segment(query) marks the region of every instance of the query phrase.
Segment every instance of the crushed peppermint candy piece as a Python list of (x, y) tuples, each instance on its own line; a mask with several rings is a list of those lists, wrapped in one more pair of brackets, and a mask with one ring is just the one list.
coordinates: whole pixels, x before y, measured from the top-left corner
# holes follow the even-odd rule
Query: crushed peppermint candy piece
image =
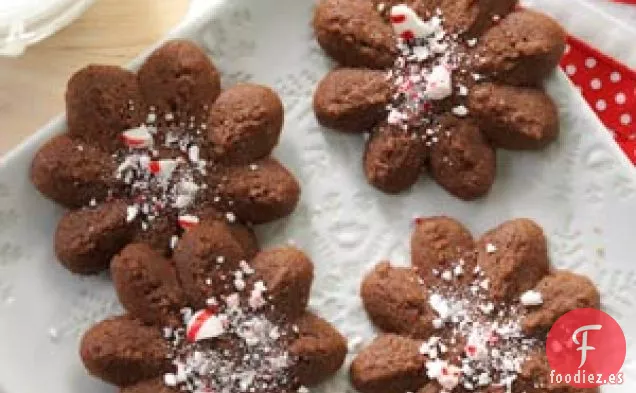
[(468, 109), (463, 105), (459, 105), (457, 106), (456, 106), (451, 109), (452, 113), (459, 117), (464, 117), (468, 115)]
[(263, 295), (267, 289), (263, 281), (260, 280), (255, 283), (250, 295), (249, 302), (248, 300), (249, 305), (252, 309), (256, 310), (264, 306), (266, 302)]
[(444, 64), (440, 64), (433, 67), (429, 74), (425, 77), (426, 81), (426, 86), (425, 95), (432, 100), (441, 100), (448, 97), (452, 94), (451, 73), (450, 65)]
[(246, 284), (243, 278), (241, 277), (237, 277), (234, 281), (234, 287), (235, 287), (237, 291), (242, 291), (245, 289), (246, 285)]
[(154, 139), (147, 126), (141, 126), (140, 127), (129, 129), (123, 132), (122, 133), (122, 138), (126, 146), (130, 148), (134, 148), (138, 149), (145, 148), (149, 148), (153, 146)]
[(419, 17), (415, 11), (406, 5), (402, 4), (391, 7), (390, 18), (393, 28), (397, 35), (406, 40), (417, 38), (425, 38), (434, 33), (441, 23), (439, 18), (426, 22), (419, 18)]
[(225, 332), (224, 322), (224, 318), (215, 314), (211, 309), (205, 309), (196, 312), (190, 319), (189, 323), (187, 324), (186, 335), (188, 341), (193, 342), (211, 338), (219, 337), (221, 335)]
[(430, 379), (435, 379), (442, 374), (442, 370), (447, 364), (448, 363), (444, 361), (439, 359), (434, 359), (436, 360), (431, 360), (426, 362), (427, 376)]
[(448, 269), (441, 274), (441, 278), (446, 281), (451, 281), (453, 278), (453, 274)]
[(240, 267), (243, 274), (248, 275), (254, 274), (255, 270), (244, 260), (240, 260), (242, 261), (239, 261), (239, 267)]
[(198, 217), (193, 215), (182, 215), (178, 217), (178, 223), (181, 228), (185, 230), (190, 229), (199, 224), (199, 220), (200, 221)]
[(440, 329), (444, 326), (444, 322), (441, 319), (437, 318), (432, 321), (432, 323), (434, 328), (436, 329)]
[(446, 391), (452, 391), (459, 383), (461, 373), (461, 369), (459, 367), (452, 365), (448, 365), (442, 369), (441, 375), (437, 376), (437, 381), (440, 385)]
[(130, 223), (131, 222), (136, 218), (139, 212), (139, 207), (134, 205), (127, 207), (126, 221)]
[(174, 249), (176, 246), (179, 240), (179, 237), (176, 235), (172, 235), (170, 239), (170, 245), (169, 243), (170, 249)]
[(199, 147), (196, 145), (191, 145), (188, 149), (188, 156), (190, 161), (194, 163), (198, 163), (200, 158), (199, 156), (200, 152)]
[(543, 304), (543, 300), (542, 295), (540, 292), (533, 290), (528, 290), (521, 295), (520, 300), (521, 304), (525, 306), (538, 306), (542, 304)]
[(494, 308), (494, 304), (491, 302), (489, 302), (485, 304), (480, 304), (479, 307), (483, 314), (488, 315), (493, 312)]
[(164, 374), (164, 384), (169, 387), (176, 387), (178, 383), (176, 374), (171, 373), (168, 373)]
[(164, 179), (169, 179), (174, 171), (178, 165), (178, 161), (171, 159), (163, 159), (159, 160), (151, 160), (147, 165), (149, 172)]

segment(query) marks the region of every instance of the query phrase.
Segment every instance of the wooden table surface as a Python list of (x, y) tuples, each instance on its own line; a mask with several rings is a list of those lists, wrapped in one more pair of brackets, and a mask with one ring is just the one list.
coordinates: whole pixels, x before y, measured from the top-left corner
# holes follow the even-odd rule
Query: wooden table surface
[(14, 59), (0, 58), (0, 118), (2, 129), (0, 133), (0, 155), (11, 149), (64, 109), (64, 93), (67, 80), (74, 71), (90, 63), (124, 65), (145, 48), (162, 36), (181, 20), (187, 10), (188, 0), (98, 0), (88, 11), (72, 24), (55, 35), (32, 47), (21, 57)]

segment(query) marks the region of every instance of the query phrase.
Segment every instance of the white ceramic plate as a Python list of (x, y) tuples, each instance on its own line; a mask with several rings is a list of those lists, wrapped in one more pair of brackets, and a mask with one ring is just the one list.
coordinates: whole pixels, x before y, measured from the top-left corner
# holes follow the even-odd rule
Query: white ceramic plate
[[(556, 73), (547, 86), (560, 106), (563, 133), (558, 142), (542, 152), (500, 153), (498, 180), (488, 198), (467, 204), (452, 198), (431, 181), (423, 180), (409, 192), (396, 197), (385, 196), (366, 184), (360, 165), (363, 144), (361, 137), (327, 132), (317, 125), (311, 109), (311, 94), (316, 83), (332, 66), (313, 41), (309, 23), (313, 1), (292, 0), (220, 0), (207, 2), (170, 36), (196, 39), (209, 53), (224, 74), (226, 85), (245, 79), (271, 85), (282, 95), (286, 108), (286, 128), (276, 155), (301, 179), (304, 195), (293, 217), (262, 229), (261, 238), (270, 245), (293, 241), (309, 253), (316, 264), (317, 272), (311, 306), (352, 338), (370, 339), (374, 333), (361, 307), (358, 295), (359, 280), (368, 268), (385, 257), (402, 264), (408, 260), (408, 240), (413, 216), (443, 214), (458, 217), (478, 234), (511, 217), (530, 216), (543, 225), (549, 235), (554, 264), (589, 274), (601, 288), (606, 309), (619, 320), (628, 336), (629, 358), (625, 366), (626, 384), (605, 391), (630, 392), (636, 391), (636, 303), (633, 295), (636, 284), (633, 247), (633, 226), (636, 216), (636, 177), (630, 164), (563, 75)], [(51, 393), (109, 392), (115, 390), (86, 375), (77, 355), (79, 335), (95, 321), (120, 310), (107, 276), (84, 278), (71, 275), (56, 262), (52, 247), (53, 232), (62, 209), (40, 196), (28, 181), (29, 164), (38, 146), (65, 127), (63, 119), (58, 118), (0, 161), (0, 390), (4, 393), (40, 393), (44, 388)], [(323, 391), (342, 393), (350, 389), (345, 372), (324, 385)]]

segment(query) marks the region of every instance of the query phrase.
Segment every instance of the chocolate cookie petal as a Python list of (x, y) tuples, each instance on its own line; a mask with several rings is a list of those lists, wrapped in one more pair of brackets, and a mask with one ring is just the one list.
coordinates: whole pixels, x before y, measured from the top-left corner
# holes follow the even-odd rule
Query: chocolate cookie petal
[(470, 0), (373, 0), (377, 10), (384, 16), (385, 20), (389, 21), (391, 7), (398, 5), (405, 4), (415, 11), (419, 16), (425, 20), (429, 18), (439, 10), (443, 18), (445, 31), (452, 33), (460, 33), (470, 37), (478, 36), (486, 29), (511, 12), (517, 2), (516, 0), (482, 0), (478, 1)]
[(452, 116), (445, 116), (441, 121), (441, 129), (439, 133), (438, 142), (432, 145), (430, 150), (430, 173), (433, 179), (450, 193), (464, 200), (472, 200), (480, 197), (488, 193), (494, 181), (496, 168), (495, 162), (496, 158), (495, 151), (486, 140), (474, 122)]
[(180, 309), (186, 305), (185, 296), (178, 281), (175, 269), (172, 262), (146, 244), (138, 243), (129, 245), (113, 258), (111, 264), (111, 275), (120, 301), (128, 313), (146, 323), (161, 326), (176, 326), (182, 323)]
[(68, 129), (70, 135), (92, 145), (111, 152), (123, 146), (121, 136), (122, 131), (139, 126), (145, 119), (145, 107), (135, 74), (119, 67), (98, 65), (91, 65), (74, 74), (68, 82), (66, 97), (66, 105)]
[(220, 77), (216, 68), (201, 49), (192, 42), (184, 40), (174, 40), (166, 43), (153, 52), (139, 70), (138, 77), (142, 92), (149, 104), (153, 105), (162, 113), (171, 113), (176, 121), (190, 122), (189, 116), (207, 116), (207, 109), (221, 93)]
[(385, 334), (379, 336), (368, 346), (361, 351), (353, 361), (351, 366), (350, 375), (353, 386), (362, 393), (403, 393), (416, 391), (426, 383), (428, 379), (426, 375), (426, 357), (420, 354), (419, 350), (422, 342), (405, 337), (392, 334)]
[(477, 85), (471, 89), (469, 97), (470, 112), (479, 119), (481, 129), (489, 140), (497, 147), (519, 150), (538, 149), (542, 148), (556, 139), (559, 131), (559, 119), (556, 106), (550, 97), (542, 90), (485, 83)]
[(165, 378), (161, 377), (145, 380), (130, 386), (124, 387), (120, 389), (119, 393), (177, 393), (181, 391), (177, 388), (173, 387), (169, 387), (164, 383), (164, 379)]
[(251, 282), (263, 281), (267, 289), (266, 293), (271, 304), (275, 306), (275, 311), (292, 320), (303, 314), (308, 302), (313, 276), (313, 264), (303, 252), (295, 248), (289, 247), (283, 247), (260, 252), (250, 263), (255, 272)]
[(478, 1), (470, 0), (440, 0), (439, 7), (444, 18), (444, 25), (447, 30), (458, 33), (464, 33), (470, 36), (479, 36), (486, 29), (496, 24), (498, 20), (504, 17), (511, 12), (517, 3), (517, 0), (482, 0)]
[(321, 382), (336, 373), (344, 362), (347, 351), (346, 340), (330, 323), (312, 313), (306, 312), (295, 323), (298, 329), (298, 337), (291, 344), (289, 351), (293, 356), (297, 357), (294, 374), (301, 385), (312, 386)]
[(317, 41), (326, 53), (344, 66), (383, 69), (392, 66), (396, 53), (395, 38), (391, 27), (382, 18), (375, 8), (372, 2), (367, 0), (321, 0), (317, 5), (314, 13), (313, 22), (314, 31)]
[(91, 374), (109, 383), (121, 386), (128, 386), (144, 380), (160, 376), (171, 369), (168, 342), (163, 339), (159, 328), (146, 326), (140, 322), (128, 316), (121, 316), (105, 320), (95, 325), (83, 335), (80, 346), (80, 355), (85, 366)]
[(345, 132), (360, 132), (369, 131), (372, 127), (386, 116), (386, 107), (391, 98), (391, 86), (386, 77), (386, 73), (381, 71), (350, 68), (343, 68), (334, 70), (327, 74), (318, 85), (314, 94), (313, 101), (314, 112), (319, 123), (326, 127)]
[(247, 259), (250, 260), (256, 256), (260, 250), (260, 246), (254, 230), (249, 226), (238, 223), (234, 223), (228, 224), (230, 230), (234, 238), (240, 245)]
[(387, 332), (403, 334), (419, 338), (424, 338), (429, 336), (433, 330), (432, 322), (436, 316), (433, 310), (428, 306), (428, 298), (425, 285), (421, 284), (419, 276), (411, 268), (393, 267), (387, 261), (377, 265), (364, 279), (361, 286), (361, 295), (364, 307), (372, 322), (381, 329)]
[(514, 299), (526, 291), (531, 289), (549, 272), (549, 261), (547, 251), (547, 242), (542, 229), (534, 222), (528, 219), (516, 219), (508, 221), (489, 231), (480, 238), (477, 244), (477, 263), (484, 272), (486, 277), (489, 281), (489, 289), (492, 296), (496, 299)]
[(227, 225), (219, 221), (204, 221), (185, 232), (175, 248), (173, 256), (178, 276), (184, 291), (188, 296), (190, 305), (196, 308), (205, 308), (207, 299), (218, 295), (231, 293), (234, 289), (234, 277), (232, 273), (238, 269), (240, 261), (245, 260), (246, 256), (240, 244), (235, 238)]
[(165, 256), (169, 256), (172, 251), (171, 245), (173, 236), (177, 235), (180, 231), (178, 224), (178, 218), (176, 212), (166, 212), (153, 219), (146, 229), (138, 230), (132, 240), (133, 243), (143, 243), (148, 245)]
[(473, 53), (475, 70), (493, 77), (498, 80), (513, 85), (535, 85), (544, 79), (555, 69), (565, 50), (565, 32), (559, 24), (544, 14), (529, 10), (520, 10), (512, 13), (485, 33), (480, 39)]
[(241, 165), (229, 167), (226, 173), (226, 181), (221, 189), (220, 193), (228, 203), (228, 210), (232, 211), (243, 221), (257, 224), (272, 221), (286, 216), (292, 212), (297, 205), (300, 195), (300, 187), (297, 181), (291, 173), (275, 159), (268, 157), (248, 165)]
[(109, 155), (91, 145), (63, 134), (53, 138), (40, 148), (33, 160), (31, 168), (31, 180), (39, 191), (47, 197), (68, 208), (76, 208), (87, 206), (93, 200), (100, 202), (104, 200), (115, 184), (114, 176), (116, 168), (115, 164)]
[(570, 311), (581, 308), (600, 308), (600, 294), (594, 283), (589, 278), (567, 271), (557, 271), (544, 277), (533, 290), (541, 293), (542, 304), (537, 306), (528, 306), (528, 313), (523, 321), (523, 327), (525, 331), (533, 333), (542, 332), (549, 330), (558, 318)]
[(235, 219), (232, 223), (228, 222), (226, 214), (211, 206), (202, 206), (193, 214), (203, 221), (219, 221), (227, 225), (236, 241), (240, 244), (248, 260), (251, 260), (260, 250), (260, 245), (252, 227), (244, 224)]
[(62, 218), (58, 224), (55, 236), (55, 251), (60, 262), (72, 272), (80, 274), (92, 274), (97, 273), (108, 268), (112, 256), (116, 254), (132, 238), (134, 231), (133, 225), (127, 221), (126, 212), (127, 205), (122, 201), (115, 201), (102, 204), (96, 207), (67, 212)]
[(366, 146), (363, 163), (364, 171), (368, 181), (377, 188), (387, 193), (398, 193), (410, 187), (417, 181), (426, 158), (426, 147), (420, 136), (416, 133), (403, 130), (399, 127), (383, 123), (378, 126), (369, 139)]
[(438, 279), (439, 275), (433, 273), (434, 268), (440, 273), (446, 270), (452, 270), (458, 265), (463, 270), (472, 272), (475, 266), (474, 243), (471, 233), (459, 222), (449, 217), (439, 216), (440, 217), (417, 218), (414, 232), (411, 237), (411, 263), (426, 285)]
[(252, 84), (239, 84), (222, 93), (212, 107), (209, 115), (208, 136), (214, 156), (219, 160), (226, 163), (245, 164), (269, 155), (278, 142), (282, 130), (284, 115), (283, 106), (277, 94), (268, 87)]

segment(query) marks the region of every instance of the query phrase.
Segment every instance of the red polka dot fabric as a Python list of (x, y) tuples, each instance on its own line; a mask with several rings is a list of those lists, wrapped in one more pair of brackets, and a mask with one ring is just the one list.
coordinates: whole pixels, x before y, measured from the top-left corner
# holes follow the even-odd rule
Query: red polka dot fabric
[(573, 83), (579, 88), (581, 93), (590, 106), (613, 135), (617, 142), (632, 161), (636, 165), (636, 71), (597, 50), (586, 43), (570, 35), (566, 52), (561, 62), (561, 66)]

